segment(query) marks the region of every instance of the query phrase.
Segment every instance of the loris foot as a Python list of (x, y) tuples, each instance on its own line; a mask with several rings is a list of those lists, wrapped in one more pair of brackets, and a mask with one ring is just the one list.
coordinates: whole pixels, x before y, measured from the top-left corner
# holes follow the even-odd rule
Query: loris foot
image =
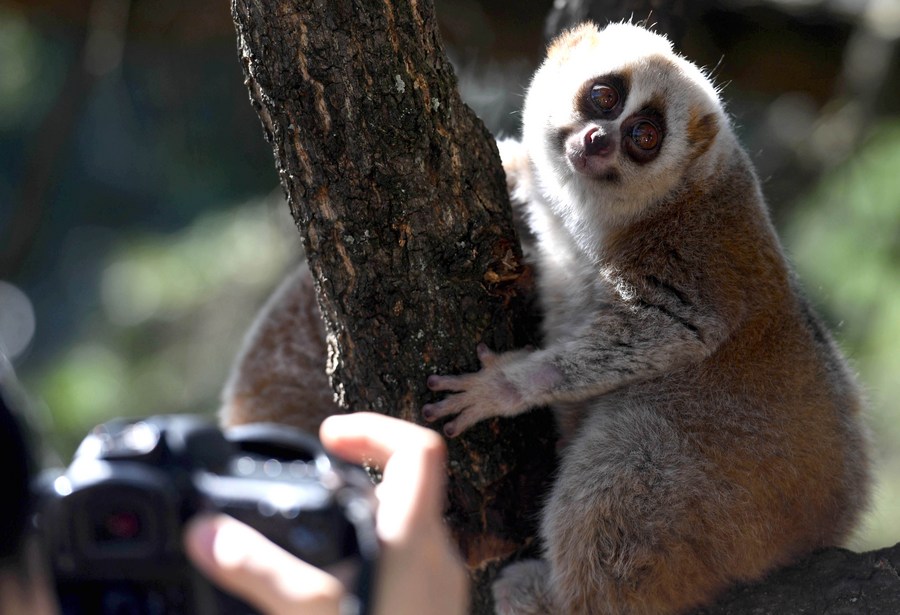
[(561, 615), (554, 610), (552, 596), (549, 584), (550, 570), (547, 562), (535, 559), (518, 562), (504, 568), (492, 587), (496, 615)]

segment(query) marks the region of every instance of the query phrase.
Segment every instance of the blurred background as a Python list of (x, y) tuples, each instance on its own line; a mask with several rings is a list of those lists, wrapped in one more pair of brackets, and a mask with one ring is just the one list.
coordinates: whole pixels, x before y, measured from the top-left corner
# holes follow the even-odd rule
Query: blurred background
[[(227, 1), (219, 0), (0, 0), (0, 344), (13, 360), (34, 401), (33, 424), (48, 445), (48, 463), (65, 463), (89, 427), (114, 416), (176, 412), (215, 413), (220, 389), (252, 315), (279, 280), (301, 257), (299, 238), (277, 182), (272, 156), (243, 85)], [(876, 440), (878, 468), (877, 503), (853, 547), (867, 549), (900, 542), (900, 53), (900, 3), (895, 0), (706, 0), (694, 2), (681, 26), (681, 51), (714, 74), (744, 142), (756, 164), (776, 222), (808, 292), (856, 367), (871, 399), (870, 421)], [(437, 16), (465, 98), (496, 135), (515, 135), (525, 87), (542, 54), (553, 1), (437, 0)], [(555, 25), (564, 11), (577, 18), (584, 2), (556, 1)]]

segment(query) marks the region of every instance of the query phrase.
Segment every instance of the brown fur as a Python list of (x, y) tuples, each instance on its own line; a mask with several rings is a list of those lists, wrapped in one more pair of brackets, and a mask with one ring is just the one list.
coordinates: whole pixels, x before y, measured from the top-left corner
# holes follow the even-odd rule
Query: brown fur
[(225, 427), (254, 422), (274, 422), (292, 425), (314, 434), (318, 432), (319, 425), (326, 416), (341, 412), (333, 397), (326, 373), (327, 352), (324, 327), (316, 301), (312, 278), (305, 262), (284, 281), (264, 306), (246, 335), (243, 347), (237, 358), (223, 393), (219, 419)]
[[(807, 322), (808, 307), (792, 288), (790, 276), (765, 216), (745, 194), (754, 188), (751, 176), (736, 183), (734, 170), (725, 170), (731, 184), (713, 186), (705, 193), (693, 193), (659, 207), (657, 213), (621, 230), (611, 239), (603, 257), (649, 301), (654, 291), (642, 288), (650, 276), (679, 289), (687, 302), (710, 302), (728, 322), (729, 337), (710, 355), (647, 381), (609, 393), (574, 435), (545, 518), (548, 555), (562, 581), (556, 591), (567, 613), (677, 613), (707, 602), (730, 583), (752, 579), (817, 548), (844, 540), (865, 500), (867, 486), (865, 441), (859, 427), (848, 428), (860, 411), (851, 376), (843, 369), (827, 373), (837, 363), (830, 343), (819, 341)], [(573, 495), (594, 471), (582, 465), (614, 467), (600, 486), (613, 492), (588, 499), (584, 511), (574, 510), (573, 501), (584, 500)], [(585, 538), (587, 530), (598, 536), (597, 542)], [(610, 544), (603, 532), (620, 540)], [(610, 525), (595, 526), (600, 517)], [(663, 238), (649, 244), (645, 237)]]
[(697, 110), (692, 111), (690, 121), (688, 127), (688, 139), (694, 151), (693, 156), (695, 158), (704, 154), (712, 144), (715, 137), (719, 130), (718, 123), (716, 116), (710, 113), (704, 114)]

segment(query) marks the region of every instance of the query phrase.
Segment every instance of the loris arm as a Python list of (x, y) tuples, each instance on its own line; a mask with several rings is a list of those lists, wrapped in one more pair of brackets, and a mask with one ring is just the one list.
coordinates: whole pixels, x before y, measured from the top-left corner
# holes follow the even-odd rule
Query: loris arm
[(422, 410), (425, 419), (431, 421), (456, 415), (443, 429), (447, 436), (455, 436), (488, 417), (517, 415), (531, 408), (560, 401), (578, 401), (602, 394), (628, 383), (642, 380), (686, 364), (699, 361), (713, 352), (727, 334), (729, 327), (724, 317), (709, 309), (698, 308), (698, 293), (684, 293), (650, 276), (637, 287), (620, 285), (613, 301), (597, 309), (580, 327), (574, 323), (572, 334), (565, 339), (533, 353), (522, 350), (496, 355), (481, 344), (477, 350), (483, 368), (476, 373), (454, 376), (430, 376), (427, 383), (431, 390), (455, 393), (438, 402), (425, 405)]

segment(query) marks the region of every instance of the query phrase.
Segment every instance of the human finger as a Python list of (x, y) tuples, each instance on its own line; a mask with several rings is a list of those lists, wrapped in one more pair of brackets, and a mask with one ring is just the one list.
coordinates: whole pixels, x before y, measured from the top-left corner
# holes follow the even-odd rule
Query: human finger
[(200, 515), (190, 520), (185, 527), (184, 546), (189, 559), (214, 583), (270, 615), (338, 615), (344, 589), (340, 582), (330, 575), (300, 560), (271, 542), (253, 529), (226, 515)]
[(390, 457), (399, 450), (413, 448), (434, 451), (439, 458), (446, 455), (444, 443), (440, 436), (433, 431), (403, 420), (371, 412), (358, 412), (352, 414), (331, 416), (325, 419), (320, 429), (320, 439), (328, 449), (351, 462), (357, 463), (370, 462), (384, 466)]
[(331, 416), (321, 425), (320, 436), (326, 447), (337, 455), (358, 463), (373, 463), (383, 467), (383, 480), (378, 489), (379, 508), (378, 513), (378, 529), (381, 540), (400, 540), (412, 534), (424, 523), (440, 523), (444, 505), (446, 476), (445, 467), (447, 451), (443, 439), (433, 431), (406, 421), (371, 413)]

